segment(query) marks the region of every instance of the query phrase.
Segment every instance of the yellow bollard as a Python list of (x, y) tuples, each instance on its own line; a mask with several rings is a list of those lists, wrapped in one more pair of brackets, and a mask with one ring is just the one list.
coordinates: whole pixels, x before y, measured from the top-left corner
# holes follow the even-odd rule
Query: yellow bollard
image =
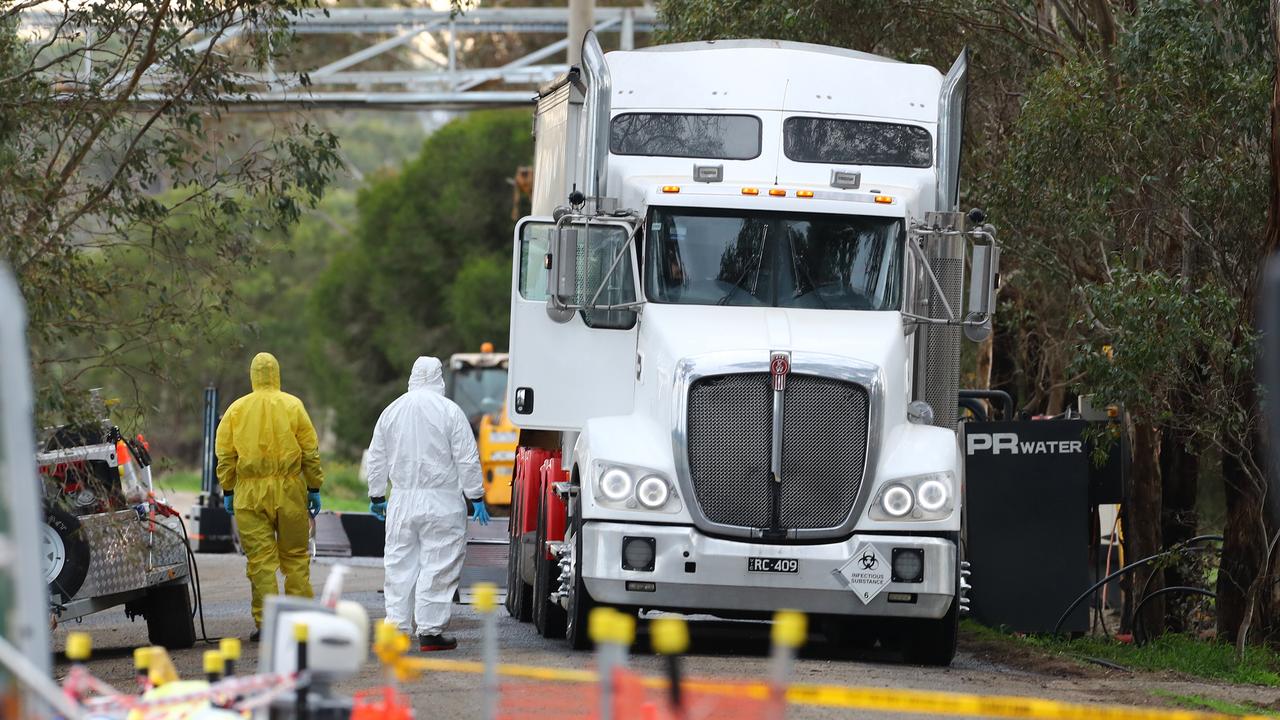
[(597, 659), (600, 682), (600, 720), (611, 720), (614, 716), (613, 704), (615, 695), (615, 669), (625, 667), (627, 650), (634, 641), (636, 620), (634, 616), (625, 614), (609, 607), (601, 606), (592, 609), (588, 617), (588, 635), (597, 647)]
[(793, 649), (797, 649), (802, 646), (807, 638), (807, 618), (802, 612), (784, 609), (779, 611), (775, 614), (771, 634), (773, 644)]
[(689, 634), (687, 624), (681, 617), (661, 617), (653, 620), (650, 624), (650, 631), (653, 648), (657, 653), (664, 655), (678, 655), (686, 652), (689, 645)]
[(499, 689), (497, 677), (498, 652), (495, 610), (497, 606), (497, 587), (491, 583), (477, 583), (473, 589), (475, 607), (482, 616), (482, 658), (484, 666), (483, 685), (485, 699), (484, 716), (487, 720), (496, 720), (498, 713), (498, 705)]
[(140, 647), (135, 649), (133, 653), (135, 672), (135, 676), (140, 689), (143, 691), (149, 690), (149, 670), (151, 659), (151, 647)]
[(222, 679), (225, 671), (225, 665), (226, 661), (222, 653), (216, 650), (208, 650), (203, 653), (203, 666), (206, 678), (211, 683), (215, 683)]
[(609, 627), (613, 616), (616, 612), (612, 607), (599, 606), (592, 608), (588, 616), (588, 635), (592, 642), (597, 645), (607, 641), (606, 637), (610, 631)]
[(179, 677), (166, 650), (162, 647), (152, 645), (150, 649), (150, 658), (148, 662), (148, 677), (151, 687), (157, 688), (169, 683), (177, 681)]
[(681, 689), (682, 679), (679, 656), (687, 651), (689, 644), (689, 634), (687, 624), (681, 617), (659, 617), (650, 623), (651, 642), (655, 651), (666, 656), (666, 667), (669, 685), (669, 698), (674, 715), (679, 719), (685, 716)]
[(473, 587), (474, 603), (477, 610), (482, 613), (491, 613), (496, 607), (497, 587), (492, 583), (478, 583)]
[(779, 718), (785, 715), (785, 698), (787, 685), (798, 649), (806, 642), (808, 632), (807, 617), (800, 611), (783, 609), (775, 613), (771, 634), (772, 645), (771, 662), (771, 680), (773, 696), (774, 711)]
[(219, 643), (219, 651), (222, 655), (224, 659), (224, 674), (229, 677), (235, 675), (235, 667), (241, 657), (241, 641), (237, 638), (222, 638)]
[(90, 634), (83, 632), (72, 632), (67, 635), (66, 652), (67, 658), (74, 662), (83, 663), (90, 659), (92, 648), (92, 640)]

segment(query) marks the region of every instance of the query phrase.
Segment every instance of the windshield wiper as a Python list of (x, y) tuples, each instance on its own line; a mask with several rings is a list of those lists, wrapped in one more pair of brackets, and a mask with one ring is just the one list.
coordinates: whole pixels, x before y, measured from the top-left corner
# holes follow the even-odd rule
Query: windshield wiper
[(727, 305), (732, 298), (742, 289), (741, 284), (752, 271), (756, 271), (753, 280), (753, 295), (758, 283), (758, 278), (764, 252), (765, 242), (767, 235), (767, 225), (762, 230), (753, 264), (753, 266), (748, 266), (734, 283), (733, 289), (728, 293), (717, 301), (717, 305)]
[(791, 257), (793, 272), (798, 278), (801, 274), (808, 283), (810, 289), (807, 293), (801, 292), (798, 286), (793, 294), (793, 299), (796, 299), (806, 294), (813, 293), (824, 309), (831, 309), (822, 296), (818, 289), (818, 285), (815, 283), (811, 274), (805, 266), (804, 260), (803, 256), (798, 253), (791, 236), (788, 233), (788, 241)]

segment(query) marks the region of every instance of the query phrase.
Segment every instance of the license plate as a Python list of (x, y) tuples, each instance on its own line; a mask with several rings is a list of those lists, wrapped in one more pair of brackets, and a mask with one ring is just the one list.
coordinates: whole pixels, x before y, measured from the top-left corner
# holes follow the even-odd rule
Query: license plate
[(755, 557), (751, 558), (747, 558), (747, 572), (756, 572), (785, 573), (793, 574), (798, 573), (798, 560), (787, 558), (764, 558)]

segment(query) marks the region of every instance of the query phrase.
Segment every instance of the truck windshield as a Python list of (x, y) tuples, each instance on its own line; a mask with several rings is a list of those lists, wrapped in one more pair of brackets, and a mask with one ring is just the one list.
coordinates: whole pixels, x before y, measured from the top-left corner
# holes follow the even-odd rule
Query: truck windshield
[(456, 368), (452, 373), (448, 395), (464, 412), (472, 425), (476, 426), (484, 414), (498, 413), (501, 409), (506, 390), (507, 369), (503, 367), (473, 367)]
[(899, 308), (903, 273), (903, 224), (902, 219), (844, 215), (735, 211), (657, 207), (651, 211), (646, 237), (645, 285), (648, 297), (652, 302), (685, 304), (782, 307), (850, 310), (894, 310)]

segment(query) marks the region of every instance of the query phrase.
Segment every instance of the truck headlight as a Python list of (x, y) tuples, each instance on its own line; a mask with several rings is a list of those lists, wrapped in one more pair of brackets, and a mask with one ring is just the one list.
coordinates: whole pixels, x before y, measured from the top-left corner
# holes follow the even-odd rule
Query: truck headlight
[(872, 520), (893, 521), (921, 521), (945, 519), (952, 514), (954, 507), (953, 489), (955, 485), (954, 473), (945, 471), (895, 479), (883, 486), (869, 507), (868, 514)]
[(681, 512), (682, 507), (677, 490), (664, 473), (651, 469), (627, 464), (602, 462), (596, 465), (595, 499), (601, 506), (622, 510), (671, 513)]
[(885, 490), (881, 498), (881, 504), (885, 512), (892, 517), (898, 518), (906, 516), (914, 506), (914, 499), (910, 490), (902, 485), (892, 485)]
[(926, 480), (919, 485), (916, 492), (916, 497), (921, 509), (932, 512), (940, 510), (945, 506), (949, 497), (949, 490), (946, 484), (935, 478)]
[(666, 481), (656, 476), (651, 475), (642, 479), (639, 483), (636, 490), (636, 497), (640, 504), (649, 509), (657, 509), (665, 505), (670, 496), (670, 489)]
[(599, 483), (601, 492), (607, 499), (615, 501), (623, 501), (631, 494), (632, 490), (633, 479), (627, 471), (620, 468), (611, 468), (602, 475)]

